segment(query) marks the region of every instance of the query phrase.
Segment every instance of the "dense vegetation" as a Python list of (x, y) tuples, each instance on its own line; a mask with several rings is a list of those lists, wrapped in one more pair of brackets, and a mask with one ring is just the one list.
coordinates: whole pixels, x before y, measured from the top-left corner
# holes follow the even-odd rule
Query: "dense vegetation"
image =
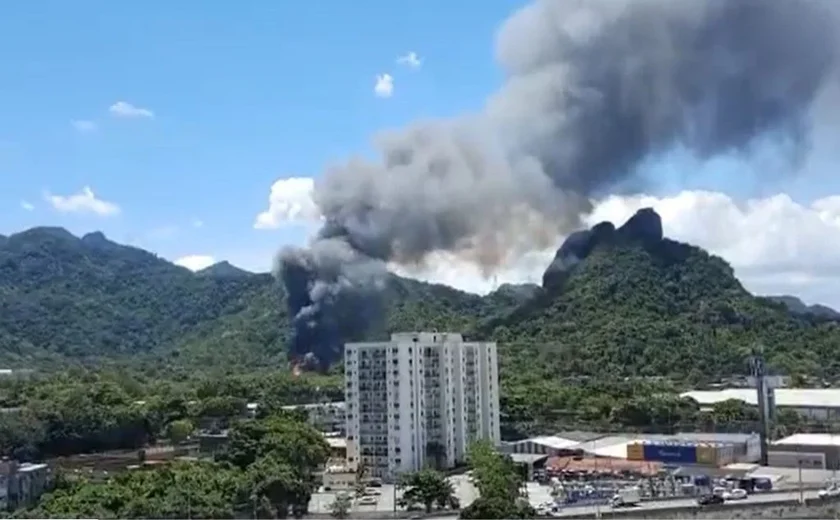
[[(25, 368), (62, 366), (68, 362), (92, 365), (108, 361), (145, 363), (159, 369), (174, 366), (225, 367), (232, 370), (282, 364), (288, 339), (289, 325), (282, 289), (269, 274), (252, 274), (221, 264), (195, 274), (143, 250), (113, 243), (97, 232), (79, 238), (60, 228), (35, 228), (0, 240), (0, 366)], [(469, 329), (486, 308), (483, 298), (446, 287), (393, 277), (388, 287), (388, 331), (423, 328)]]
[(103, 371), (93, 372), (75, 369), (68, 372), (30, 378), (0, 380), (0, 407), (3, 411), (0, 423), (0, 455), (13, 455), (20, 460), (36, 460), (74, 454), (120, 449), (137, 449), (149, 444), (181, 440), (192, 428), (205, 424), (216, 424), (221, 427), (244, 415), (247, 402), (260, 402), (260, 414), (266, 415), (279, 411), (283, 405), (338, 400), (343, 396), (338, 378), (309, 374), (300, 378), (292, 378), (288, 372), (264, 372), (220, 378), (200, 376), (179, 381), (157, 379), (121, 371)]
[[(693, 246), (662, 239), (654, 244), (627, 242), (604, 244), (594, 249), (559, 289), (545, 290), (535, 286), (505, 286), (485, 297), (394, 276), (386, 288), (388, 305), (387, 330), (455, 329), (477, 339), (494, 339), (500, 342), (504, 431), (509, 437), (559, 427), (641, 427), (616, 418), (614, 410), (636, 397), (675, 393), (686, 386), (746, 372), (746, 359), (754, 347), (763, 345), (770, 368), (793, 374), (829, 377), (840, 369), (840, 332), (835, 321), (791, 311), (782, 303), (752, 296), (738, 283), (728, 263)], [(5, 366), (50, 369), (79, 363), (121, 375), (87, 375), (112, 381), (137, 381), (142, 390), (118, 392), (100, 389), (75, 376), (33, 384), (37, 393), (10, 397), (6, 406), (28, 403), (15, 431), (30, 431), (28, 450), (49, 455), (129, 445), (157, 438), (173, 415), (156, 403), (174, 399), (192, 401), (206, 381), (220, 380), (219, 394), (237, 402), (215, 402), (214, 407), (233, 406), (245, 399), (282, 401), (295, 393), (290, 389), (305, 382), (286, 378), (281, 390), (253, 389), (255, 378), (280, 384), (260, 372), (282, 367), (289, 330), (282, 289), (269, 274), (250, 274), (224, 264), (195, 274), (139, 249), (118, 245), (95, 232), (80, 239), (59, 228), (35, 228), (0, 241), (0, 362)], [(99, 424), (108, 424), (109, 433), (98, 437), (81, 434), (68, 425)], [(73, 446), (51, 440), (57, 424), (73, 433)], [(327, 394), (341, 398), (340, 379), (325, 376)], [(248, 384), (237, 374), (253, 372)], [(233, 380), (237, 388), (223, 388)]]
[(759, 345), (764, 348), (769, 366), (787, 373), (803, 373), (827, 376), (837, 373), (840, 363), (840, 332), (836, 322), (809, 315), (793, 315), (783, 304), (752, 296), (742, 287), (725, 261), (696, 247), (668, 240), (663, 240), (653, 245), (623, 244), (598, 248), (579, 266), (559, 293), (545, 292), (504, 317), (483, 325), (479, 331), (496, 339), (505, 347), (508, 358), (532, 361), (535, 357), (543, 361), (536, 365), (556, 375), (587, 375), (603, 377), (645, 376), (670, 376), (700, 381), (746, 372), (746, 361), (752, 350)]
[(233, 427), (229, 445), (217, 462), (181, 462), (158, 468), (127, 471), (101, 482), (61, 478), (55, 490), (43, 497), (39, 504), (30, 510), (17, 512), (17, 516), (32, 518), (233, 518), (237, 512), (246, 511), (260, 518), (302, 517), (307, 511), (311, 495), (319, 485), (314, 473), (327, 460), (329, 449), (320, 433), (292, 414), (278, 413), (260, 420), (236, 422)]
[[(547, 380), (568, 376), (673, 376), (699, 382), (746, 371), (745, 359), (758, 344), (764, 346), (770, 366), (788, 373), (827, 376), (840, 369), (840, 332), (835, 321), (812, 315), (789, 312), (784, 303), (752, 296), (738, 283), (728, 263), (693, 246), (663, 240), (653, 245), (627, 243), (599, 246), (575, 271), (561, 290), (545, 291), (535, 286), (505, 286), (484, 298), (444, 287), (393, 276), (386, 290), (388, 314), (381, 336), (396, 330), (439, 329), (460, 330), (475, 338), (500, 341), (505, 371)], [(0, 241), (0, 362), (4, 366), (30, 368), (70, 363), (131, 363), (160, 371), (183, 367), (238, 369), (282, 365), (289, 329), (282, 288), (267, 274), (248, 274), (224, 263), (196, 274), (139, 249), (115, 244), (96, 232), (80, 239), (59, 228), (35, 228)]]

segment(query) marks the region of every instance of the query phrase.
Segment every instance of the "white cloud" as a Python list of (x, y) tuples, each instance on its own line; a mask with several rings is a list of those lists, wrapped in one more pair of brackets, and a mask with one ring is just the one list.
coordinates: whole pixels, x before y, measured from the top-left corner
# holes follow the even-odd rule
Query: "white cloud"
[(93, 132), (97, 129), (97, 125), (95, 122), (88, 120), (72, 120), (72, 125), (78, 132), (85, 133)]
[(64, 196), (60, 195), (53, 195), (47, 192), (44, 196), (45, 200), (50, 203), (53, 208), (60, 212), (67, 213), (90, 213), (102, 216), (112, 216), (120, 213), (121, 209), (117, 204), (100, 199), (98, 199), (90, 187), (86, 186), (78, 193)]
[(306, 224), (317, 222), (320, 218), (319, 211), (313, 200), (313, 192), (314, 184), (313, 179), (304, 177), (295, 177), (276, 180), (271, 188), (269, 199), (269, 208), (257, 215), (254, 225), (255, 229), (275, 229), (288, 225)]
[[(660, 198), (649, 196), (625, 197), (610, 197), (597, 204), (594, 212), (586, 219), (589, 225), (605, 220), (621, 224), (637, 210), (651, 205), (662, 216), (665, 235), (670, 238), (699, 246), (726, 259), (734, 268), (738, 277), (747, 288), (759, 294), (793, 294), (808, 301), (840, 306), (840, 196), (825, 197), (807, 205), (798, 203), (785, 194), (738, 203), (725, 194), (701, 191), (685, 191), (673, 196)], [(473, 292), (485, 292), (492, 289), (496, 283), (529, 281), (539, 283), (543, 270), (553, 255), (554, 249), (530, 255), (502, 270), (495, 278), (487, 279), (473, 266), (444, 255), (438, 261), (432, 260), (430, 268), (419, 274), (423, 278), (448, 283)]]
[(408, 67), (414, 69), (421, 67), (422, 61), (416, 53), (412, 51), (404, 55), (397, 58), (397, 63)]
[(393, 77), (388, 73), (377, 75), (374, 90), (375, 96), (382, 98), (388, 98), (392, 96), (394, 88), (394, 82)]
[(138, 107), (124, 101), (118, 101), (109, 107), (109, 111), (114, 117), (129, 118), (145, 118), (152, 119), (156, 116), (150, 109)]
[(32, 211), (35, 209), (34, 205), (29, 202), (23, 199), (20, 203), (21, 208), (26, 211)]
[(216, 263), (214, 257), (207, 255), (189, 255), (176, 259), (174, 262), (175, 264), (186, 268), (192, 271), (199, 271), (208, 267)]
[[(629, 197), (610, 197), (597, 203), (594, 211), (585, 221), (590, 225), (606, 219), (620, 225), (641, 207), (653, 206), (662, 217), (665, 235), (670, 238), (699, 246), (726, 259), (734, 268), (738, 277), (750, 291), (760, 294), (793, 294), (810, 303), (818, 302), (840, 307), (840, 195), (825, 197), (804, 205), (784, 194), (738, 202), (723, 193), (703, 191), (684, 191), (668, 197), (639, 196)], [(405, 275), (446, 284), (473, 292), (484, 293), (503, 283), (540, 282), (543, 271), (550, 261), (556, 248), (544, 251), (536, 251), (511, 263), (491, 277), (486, 277), (473, 265), (446, 253), (433, 255), (422, 270), (391, 266), (396, 271)], [(272, 187), (272, 209), (260, 215), (275, 228), (284, 222), (307, 220), (311, 223), (318, 218), (317, 207), (310, 201), (312, 180), (296, 179), (297, 184), (309, 188), (295, 191), (283, 190), (287, 197), (281, 200)], [(558, 237), (557, 246), (563, 241)]]

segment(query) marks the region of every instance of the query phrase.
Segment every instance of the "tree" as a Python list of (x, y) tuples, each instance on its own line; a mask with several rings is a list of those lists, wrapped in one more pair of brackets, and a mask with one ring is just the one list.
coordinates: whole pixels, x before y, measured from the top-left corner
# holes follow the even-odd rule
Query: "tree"
[(352, 506), (352, 500), (349, 495), (341, 493), (337, 495), (334, 501), (329, 506), (330, 515), (334, 518), (341, 519), (349, 518), (350, 511)]
[(310, 475), (273, 456), (262, 458), (248, 468), (248, 476), (255, 495), (259, 497), (265, 497), (271, 505), (277, 518), (286, 518), (290, 512), (295, 518), (299, 518), (306, 514), (311, 495), (315, 488)]
[(414, 504), (422, 504), (427, 513), (431, 513), (436, 505), (440, 508), (458, 508), (452, 483), (447, 480), (444, 475), (434, 470), (428, 469), (410, 474), (403, 478), (401, 485), (403, 492), (401, 502), (406, 508)]
[(537, 514), (527, 501), (522, 498), (521, 493), (522, 479), (511, 459), (497, 452), (489, 442), (479, 441), (471, 445), (468, 457), (472, 472), (472, 480), (479, 492), (479, 497), (467, 507), (461, 510), (460, 518), (502, 519), (509, 518), (532, 518)]
[(179, 444), (187, 440), (193, 431), (193, 426), (192, 422), (186, 419), (181, 419), (169, 423), (167, 430), (167, 434), (171, 442), (175, 444)]
[(23, 513), (26, 517), (43, 518), (67, 518), (76, 517), (99, 518), (201, 518), (216, 519), (233, 518), (235, 514), (234, 506), (239, 500), (243, 483), (241, 472), (214, 463), (194, 462), (183, 462), (151, 470), (138, 470), (121, 473), (103, 482), (76, 481), (72, 483), (66, 483), (44, 496), (36, 507)]
[(280, 413), (264, 419), (236, 423), (231, 430), (226, 450), (218, 458), (244, 469), (263, 456), (270, 455), (291, 465), (309, 471), (313, 471), (326, 462), (329, 456), (329, 447), (322, 434), (309, 425), (299, 420), (296, 415)]

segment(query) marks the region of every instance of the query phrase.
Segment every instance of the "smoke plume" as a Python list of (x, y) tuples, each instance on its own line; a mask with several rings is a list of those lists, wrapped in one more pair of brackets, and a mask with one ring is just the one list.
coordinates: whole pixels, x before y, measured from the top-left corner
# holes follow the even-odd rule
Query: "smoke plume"
[(532, 249), (547, 247), (580, 224), (580, 218), (591, 209), (591, 199), (615, 191), (636, 178), (641, 161), (681, 146), (703, 159), (726, 153), (749, 153), (758, 138), (774, 137), (793, 144), (799, 158), (807, 152), (813, 105), (822, 94), (838, 84), (838, 2), (749, 0), (538, 0), (505, 20), (497, 36), (496, 55), (507, 79), (480, 112), (453, 119), (419, 122), (403, 129), (385, 132), (376, 139), (381, 160), (352, 159), (323, 173), (316, 182), (314, 198), (325, 220), (322, 230), (307, 249), (286, 248), (279, 254), (278, 271), (288, 293), (289, 312), (294, 316), (293, 359), (312, 353), (323, 364), (339, 357), (342, 341), (363, 337), (379, 314), (377, 299), (386, 274), (385, 263), (421, 264), (430, 252), (446, 250), (473, 261), (489, 273), (512, 258)]

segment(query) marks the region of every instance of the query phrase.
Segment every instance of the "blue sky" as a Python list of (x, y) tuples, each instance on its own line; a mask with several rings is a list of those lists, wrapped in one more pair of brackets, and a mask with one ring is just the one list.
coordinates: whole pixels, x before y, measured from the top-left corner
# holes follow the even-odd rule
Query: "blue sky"
[[(302, 1), (201, 2), (197, 1), (122, 3), (101, 0), (10, 2), (0, 19), (0, 173), (5, 182), (0, 197), (0, 233), (6, 234), (35, 225), (60, 225), (78, 233), (99, 228), (116, 241), (134, 241), (169, 257), (191, 254), (225, 255), (253, 264), (252, 256), (268, 255), (287, 239), (283, 233), (253, 230), (254, 215), (266, 208), (271, 182), (286, 175), (315, 176), (325, 164), (366, 149), (375, 130), (404, 123), (416, 117), (446, 115), (477, 107), (499, 81), (492, 57), (492, 37), (497, 25), (518, 3), (508, 0), (474, 2)], [(120, 205), (121, 214), (109, 217), (56, 212), (44, 201), (44, 191), (63, 196), (78, 192), (89, 185), (97, 197)], [(377, 74), (390, 73), (397, 84), (392, 98), (380, 99), (372, 93)], [(108, 108), (120, 101), (151, 111), (155, 117), (114, 117)], [(423, 68), (398, 67), (394, 60), (412, 50), (422, 55)], [(74, 128), (73, 121), (91, 121), (97, 129)], [(33, 212), (21, 209), (22, 199), (36, 206)]]
[[(493, 36), (501, 21), (524, 2), (509, 0), (338, 1), (254, 0), (247, 2), (210, 2), (194, 0), (135, 2), (46, 0), (7, 3), (0, 18), (0, 165), (0, 233), (7, 234), (37, 225), (61, 225), (78, 234), (100, 229), (115, 241), (134, 243), (173, 259), (187, 255), (210, 255), (251, 268), (267, 268), (278, 245), (303, 238), (301, 230), (254, 230), (254, 217), (266, 208), (271, 183), (285, 176), (316, 176), (326, 164), (368, 149), (370, 138), (378, 129), (400, 125), (417, 118), (449, 115), (477, 109), (502, 80), (493, 60)], [(721, 188), (734, 193), (788, 191), (805, 200), (819, 197), (827, 188), (816, 189), (812, 180), (757, 187), (724, 162), (716, 163), (702, 182), (685, 180), (678, 172), (689, 162), (675, 155), (653, 169), (666, 179), (661, 190), (673, 192), (685, 187)], [(55, 210), (44, 195), (70, 196), (89, 186), (97, 197), (120, 207), (104, 216)], [(375, 77), (385, 72), (394, 76), (395, 92), (387, 100), (373, 95)], [(396, 64), (396, 58), (410, 51), (418, 53), (423, 65), (417, 69)], [(22, 209), (22, 200), (35, 207)]]

